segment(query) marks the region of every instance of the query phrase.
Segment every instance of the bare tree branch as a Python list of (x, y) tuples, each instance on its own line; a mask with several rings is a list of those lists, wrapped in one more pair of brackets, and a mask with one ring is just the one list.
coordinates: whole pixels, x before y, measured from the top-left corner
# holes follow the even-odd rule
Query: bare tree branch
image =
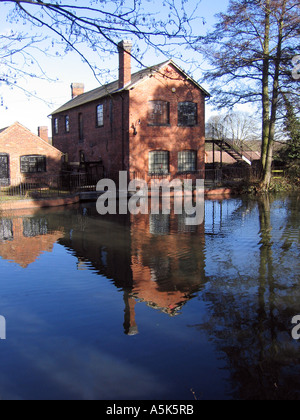
[[(23, 23), (28, 30), (25, 34), (21, 33), (15, 34), (11, 40), (7, 40), (6, 46), (0, 40), (0, 54), (7, 59), (6, 64), (2, 65), (2, 72), (0, 76), (7, 84), (15, 85), (21, 77), (46, 77), (46, 72), (41, 69), (34, 57), (33, 45), (41, 45), (40, 52), (53, 55), (52, 51), (56, 50), (56, 55), (63, 56), (71, 51), (75, 52), (90, 69), (95, 78), (101, 83), (101, 76), (103, 70), (92, 62), (96, 61), (102, 63), (109, 53), (115, 51), (120, 40), (129, 37), (139, 42), (132, 55), (140, 67), (144, 67), (143, 62), (144, 55), (148, 48), (155, 48), (156, 52), (169, 57), (180, 57), (179, 47), (191, 45), (198, 38), (193, 34), (192, 23), (198, 20), (203, 21), (197, 15), (200, 1), (195, 3), (194, 7), (190, 8), (185, 0), (164, 0), (159, 11), (146, 9), (144, 0), (91, 0), (86, 2), (70, 3), (59, 3), (54, 0), (43, 1), (35, 0), (6, 0), (0, 2), (6, 6), (11, 4), (13, 8), (7, 19), (13, 24), (17, 22)], [(15, 65), (10, 67), (9, 62), (15, 56)], [(23, 43), (20, 47), (17, 45), (20, 39)], [(22, 62), (18, 69), (18, 60)], [(139, 44), (144, 46), (140, 49)]]

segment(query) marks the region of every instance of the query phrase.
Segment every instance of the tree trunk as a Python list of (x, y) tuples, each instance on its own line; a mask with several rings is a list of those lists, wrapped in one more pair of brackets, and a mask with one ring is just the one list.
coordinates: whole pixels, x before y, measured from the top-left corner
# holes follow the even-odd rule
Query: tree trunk
[(279, 85), (280, 65), (282, 57), (282, 52), (283, 30), (284, 25), (283, 21), (286, 10), (286, 4), (287, 0), (284, 0), (283, 3), (281, 17), (278, 23), (278, 40), (276, 56), (275, 61), (275, 69), (273, 85), (273, 91), (271, 113), (270, 126), (269, 134), (267, 155), (265, 167), (263, 177), (262, 186), (263, 190), (268, 190), (270, 185), (272, 174), (273, 153), (275, 137), (275, 131), (277, 114), (279, 94)]
[(263, 60), (263, 66), (262, 89), (262, 117), (263, 121), (262, 134), (261, 164), (264, 172), (266, 166), (268, 146), (270, 126), (270, 115), (269, 92), (269, 66), (270, 30), (270, 0), (266, 0), (265, 5), (265, 27), (264, 31)]

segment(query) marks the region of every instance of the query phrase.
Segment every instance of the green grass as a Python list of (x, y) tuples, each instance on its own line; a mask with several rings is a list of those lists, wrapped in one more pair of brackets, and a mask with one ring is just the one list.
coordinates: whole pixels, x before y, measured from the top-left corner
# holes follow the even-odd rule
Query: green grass
[(11, 189), (7, 188), (8, 189), (4, 189), (0, 190), (0, 202), (7, 202), (25, 200), (26, 200), (49, 199), (54, 198), (66, 197), (71, 195), (70, 191), (65, 191), (54, 189), (44, 189), (41, 191), (40, 189), (30, 190), (26, 191), (26, 193), (21, 195), (22, 194), (12, 194)]

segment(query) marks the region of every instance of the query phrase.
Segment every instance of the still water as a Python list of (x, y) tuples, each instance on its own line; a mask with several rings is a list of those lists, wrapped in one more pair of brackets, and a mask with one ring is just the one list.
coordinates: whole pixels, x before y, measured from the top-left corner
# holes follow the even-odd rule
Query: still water
[(300, 274), (299, 197), (270, 197), (260, 201), (247, 198), (205, 202), (205, 223), (197, 227), (185, 226), (185, 218), (175, 215), (98, 216), (94, 203), (52, 210), (1, 214), (0, 220), (0, 315), (6, 318), (6, 340), (0, 341), (0, 399), (134, 399), (189, 400), (196, 399), (300, 399), (300, 341), (293, 340), (291, 319), (300, 313)]

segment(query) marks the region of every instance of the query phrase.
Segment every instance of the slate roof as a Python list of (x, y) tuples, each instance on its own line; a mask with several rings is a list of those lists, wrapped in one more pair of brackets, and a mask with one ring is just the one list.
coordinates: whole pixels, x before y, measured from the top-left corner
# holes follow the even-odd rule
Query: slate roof
[(1, 129), (0, 130), (0, 134), (8, 129), (10, 127), (6, 127)]
[(117, 80), (113, 82), (88, 92), (80, 95), (66, 103), (51, 114), (52, 115), (58, 114), (91, 102), (96, 101), (110, 95), (124, 91), (129, 90), (142, 81), (148, 78), (153, 74), (160, 71), (164, 66), (171, 64), (188, 79), (208, 97), (211, 95), (204, 89), (194, 80), (189, 76), (179, 67), (171, 60), (167, 61), (162, 63), (142, 70), (136, 73), (132, 74), (131, 82), (123, 88), (119, 90), (119, 81)]

